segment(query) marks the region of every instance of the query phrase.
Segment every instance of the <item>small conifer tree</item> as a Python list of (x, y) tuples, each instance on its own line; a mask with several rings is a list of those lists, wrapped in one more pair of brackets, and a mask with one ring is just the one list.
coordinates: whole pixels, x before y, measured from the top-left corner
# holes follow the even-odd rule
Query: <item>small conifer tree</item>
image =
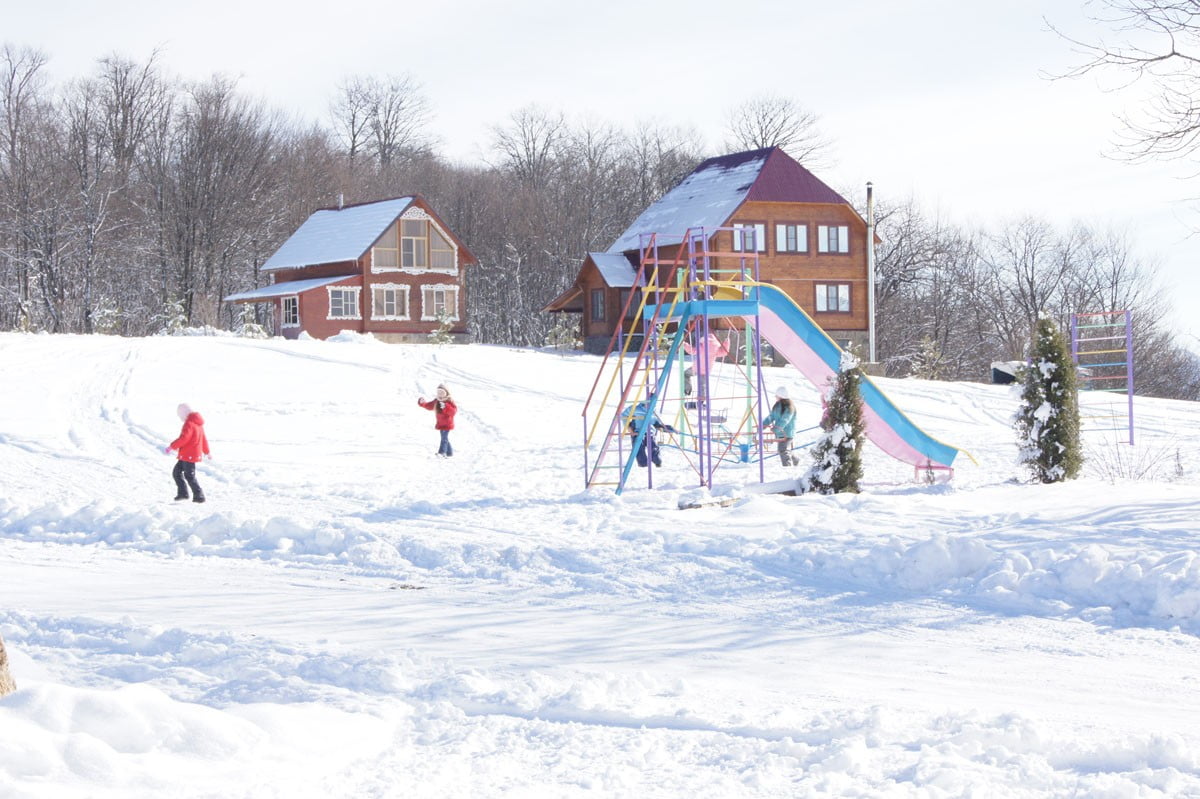
[(1019, 449), (1018, 461), (1029, 469), (1034, 479), (1046, 484), (1077, 478), (1083, 462), (1079, 417), (1076, 370), (1066, 340), (1052, 319), (1044, 315), (1037, 321), (1032, 344), (1031, 362), (1022, 372), (1021, 402), (1014, 420)]
[(918, 352), (913, 356), (911, 372), (912, 376), (920, 379), (939, 380), (943, 378), (944, 364), (944, 357), (938, 344), (930, 336), (926, 335), (921, 338)]
[(575, 350), (582, 347), (580, 318), (572, 314), (558, 314), (553, 326), (546, 335), (546, 344), (560, 351)]
[(156, 317), (163, 324), (157, 335), (179, 335), (187, 326), (187, 316), (185, 311), (183, 298), (172, 295), (166, 302), (160, 312)]
[(833, 385), (821, 422), (822, 434), (813, 447), (814, 462), (804, 479), (808, 490), (824, 493), (858, 492), (863, 470), (861, 455), (865, 434), (865, 423), (860, 383), (862, 376), (858, 359), (846, 351), (842, 356), (839, 372), (832, 381)]
[(454, 323), (453, 319), (447, 311), (443, 310), (438, 313), (436, 318), (438, 323), (434, 330), (427, 335), (430, 342), (439, 345), (446, 345), (454, 342), (454, 337), (450, 331)]

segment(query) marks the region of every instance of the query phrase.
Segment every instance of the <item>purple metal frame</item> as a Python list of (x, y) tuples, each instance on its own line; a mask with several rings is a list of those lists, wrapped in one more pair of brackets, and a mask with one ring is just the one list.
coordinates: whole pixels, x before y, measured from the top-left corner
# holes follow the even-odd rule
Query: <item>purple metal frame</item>
[[(1071, 314), (1071, 356), (1078, 367), (1103, 368), (1121, 366), (1125, 367), (1124, 381), (1127, 400), (1128, 443), (1133, 446), (1135, 439), (1134, 408), (1134, 373), (1132, 327), (1132, 311), (1128, 309), (1119, 311)], [(1123, 341), (1123, 350), (1088, 351), (1080, 349), (1080, 343), (1089, 341)], [(1089, 354), (1102, 354), (1123, 352), (1125, 360), (1094, 363), (1082, 363), (1080, 358)], [(1081, 336), (1080, 329), (1099, 329), (1112, 330), (1124, 326), (1124, 335)], [(1107, 320), (1119, 315), (1123, 318), (1123, 322), (1105, 322), (1080, 324), (1080, 318), (1102, 317)], [(1084, 378), (1088, 382), (1094, 381), (1122, 379), (1120, 375), (1098, 375)], [(1100, 389), (1114, 392), (1120, 388)]]

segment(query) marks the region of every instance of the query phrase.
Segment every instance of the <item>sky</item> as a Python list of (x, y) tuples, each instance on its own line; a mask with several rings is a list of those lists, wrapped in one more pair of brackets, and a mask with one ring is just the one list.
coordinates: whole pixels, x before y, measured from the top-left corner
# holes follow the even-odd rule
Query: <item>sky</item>
[(186, 79), (202, 79), (218, 73), (237, 78), (242, 89), (302, 118), (324, 120), (338, 81), (348, 75), (409, 73), (422, 84), (434, 107), (433, 129), (446, 156), (467, 162), (485, 159), (492, 128), (528, 104), (564, 112), (571, 120), (596, 120), (630, 126), (645, 121), (694, 127), (711, 153), (724, 151), (727, 113), (745, 98), (767, 94), (786, 96), (819, 115), (836, 161), (818, 175), (841, 191), (854, 192), (871, 180), (880, 201), (915, 201), (951, 223), (994, 228), (1006, 221), (1034, 214), (1065, 228), (1076, 220), (1128, 232), (1143, 259), (1159, 264), (1162, 281), (1171, 287), (1181, 341), (1200, 351), (1200, 202), (1187, 163), (1132, 164), (1114, 157), (1119, 114), (1138, 99), (1138, 88), (1117, 92), (1094, 77), (1054, 81), (1082, 59), (1048, 24), (1089, 41), (1101, 31), (1087, 18), (1085, 0), (1015, 0), (1005, 3), (914, 0), (903, 4), (864, 0), (827, 4), (748, 0), (733, 5), (702, 0), (687, 2), (519, 0), (507, 3), (455, 0), (421, 5), (345, 0), (334, 5), (309, 2), (181, 2), (58, 0), (37, 4), (0, 0), (0, 41), (37, 47), (48, 53), (54, 78), (88, 74), (96, 59), (114, 52), (142, 61), (157, 48), (164, 68)]

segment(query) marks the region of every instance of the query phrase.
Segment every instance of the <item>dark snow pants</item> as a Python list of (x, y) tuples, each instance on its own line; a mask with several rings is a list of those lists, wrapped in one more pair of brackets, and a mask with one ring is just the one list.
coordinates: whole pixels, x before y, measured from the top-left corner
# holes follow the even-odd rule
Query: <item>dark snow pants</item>
[[(660, 450), (654, 435), (648, 432), (642, 447), (638, 448), (636, 455), (636, 462), (641, 467), (647, 467), (648, 460), (658, 466), (662, 465)], [(636, 436), (630, 436), (631, 443), (636, 441)], [(649, 451), (649, 460), (647, 457), (647, 448)]]
[(188, 461), (178, 460), (173, 470), (172, 475), (177, 487), (177, 498), (188, 498), (188, 488), (190, 487), (192, 500), (203, 501), (204, 495), (195, 475), (196, 464)]

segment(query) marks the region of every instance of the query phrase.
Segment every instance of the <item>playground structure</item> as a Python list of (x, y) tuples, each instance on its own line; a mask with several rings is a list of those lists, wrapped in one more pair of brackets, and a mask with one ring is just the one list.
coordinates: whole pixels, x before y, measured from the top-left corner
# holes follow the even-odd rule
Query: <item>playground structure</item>
[[(770, 408), (762, 370), (764, 341), (822, 391), (840, 368), (843, 351), (783, 290), (759, 280), (757, 248), (752, 227), (691, 228), (683, 235), (641, 234), (639, 268), (621, 316), (630, 323), (615, 330), (583, 410), (586, 487), (609, 486), (622, 493), (641, 452), (649, 488), (654, 486), (654, 467), (649, 439), (659, 418), (703, 487), (712, 487), (716, 469), (725, 464), (757, 464), (759, 482), (764, 481), (770, 439), (759, 423)], [(915, 475), (940, 471), (950, 476), (958, 449), (932, 438), (909, 420), (868, 377), (861, 384), (868, 438), (888, 454), (914, 466)], [(727, 376), (714, 379), (713, 370), (700, 365), (709, 361), (711, 334), (720, 332), (731, 343), (729, 371), (737, 375), (731, 390)], [(688, 393), (682, 354), (692, 353), (695, 395)], [(719, 232), (729, 232), (733, 244), (727, 252), (710, 249)]]
[(1085, 401), (1081, 395), (1080, 410), (1083, 432), (1118, 432), (1122, 422), (1128, 433), (1128, 444), (1134, 445), (1134, 417), (1133, 402), (1134, 390), (1132, 316), (1131, 310), (1071, 314), (1071, 340), (1072, 356), (1079, 371), (1080, 388), (1086, 393), (1101, 392), (1108, 395), (1125, 395), (1125, 403), (1109, 402), (1106, 410), (1103, 402)]

